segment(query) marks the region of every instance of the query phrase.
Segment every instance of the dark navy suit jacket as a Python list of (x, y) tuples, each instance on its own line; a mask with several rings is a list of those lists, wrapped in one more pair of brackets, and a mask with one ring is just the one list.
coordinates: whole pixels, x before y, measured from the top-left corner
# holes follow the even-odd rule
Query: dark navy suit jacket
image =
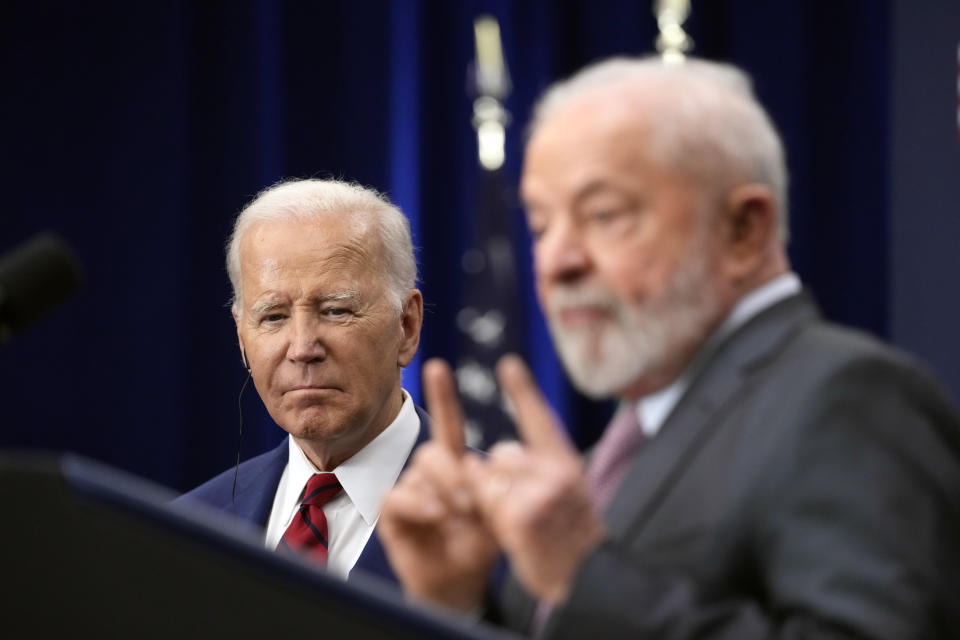
[[(240, 518), (261, 527), (265, 528), (279, 482), (288, 460), (288, 444), (285, 438), (280, 445), (272, 450), (241, 463), (237, 475), (235, 507), (232, 499), (234, 475), (234, 468), (229, 469), (180, 497), (175, 502), (187, 501), (202, 503)], [(358, 572), (372, 574), (396, 584), (397, 579), (390, 567), (375, 529), (350, 574), (352, 576)], [(429, 438), (430, 423), (429, 417), (423, 409), (415, 407), (420, 423), (420, 429), (413, 450)]]

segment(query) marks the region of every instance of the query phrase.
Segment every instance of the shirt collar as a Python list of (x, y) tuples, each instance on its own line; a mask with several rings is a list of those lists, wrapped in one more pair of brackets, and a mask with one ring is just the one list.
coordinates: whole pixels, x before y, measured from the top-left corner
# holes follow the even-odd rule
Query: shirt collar
[[(782, 300), (801, 291), (801, 282), (795, 273), (789, 272), (778, 276), (743, 296), (734, 306), (718, 329), (713, 332), (700, 352), (702, 354), (709, 352), (719, 343), (758, 314)], [(652, 438), (658, 432), (668, 416), (687, 389), (702, 363), (702, 358), (696, 356), (682, 374), (668, 386), (639, 400), (636, 408), (644, 434)]]
[[(336, 475), (346, 495), (356, 508), (367, 525), (373, 526), (378, 518), (380, 507), (386, 494), (394, 484), (415, 442), (420, 429), (420, 422), (409, 394), (403, 389), (403, 403), (397, 417), (375, 438), (358, 452), (332, 470)], [(290, 435), (288, 462), (289, 485), (294, 503), (311, 475), (319, 472)]]

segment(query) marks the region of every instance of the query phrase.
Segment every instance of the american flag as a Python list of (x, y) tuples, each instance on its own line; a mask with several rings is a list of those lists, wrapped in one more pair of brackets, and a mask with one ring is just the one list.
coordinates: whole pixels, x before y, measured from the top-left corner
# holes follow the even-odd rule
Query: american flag
[(497, 360), (505, 353), (520, 350), (522, 337), (520, 329), (521, 307), (516, 279), (517, 269), (511, 234), (511, 218), (515, 213), (514, 190), (503, 169), (505, 136), (509, 117), (501, 102), (510, 92), (509, 76), (503, 57), (498, 23), (491, 16), (481, 16), (475, 21), (476, 59), (469, 72), (471, 91), (475, 99), (473, 124), (477, 131), (478, 158), (475, 221), (472, 246), (462, 254), (460, 275), (464, 293), (456, 319), (460, 340), (459, 356), (455, 365), (455, 373), (466, 416), (466, 435), (469, 446), (485, 449), (497, 441), (514, 435), (514, 428), (505, 411), (504, 401), (495, 380), (494, 369)]

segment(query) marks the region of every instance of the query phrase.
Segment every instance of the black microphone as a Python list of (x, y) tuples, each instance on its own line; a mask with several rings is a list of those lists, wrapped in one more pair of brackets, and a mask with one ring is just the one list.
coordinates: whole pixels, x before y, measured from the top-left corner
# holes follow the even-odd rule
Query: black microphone
[(83, 279), (80, 262), (64, 240), (52, 233), (41, 233), (16, 247), (0, 257), (0, 344), (4, 343), (14, 334), (27, 328), (53, 308), (71, 296), (81, 286)]

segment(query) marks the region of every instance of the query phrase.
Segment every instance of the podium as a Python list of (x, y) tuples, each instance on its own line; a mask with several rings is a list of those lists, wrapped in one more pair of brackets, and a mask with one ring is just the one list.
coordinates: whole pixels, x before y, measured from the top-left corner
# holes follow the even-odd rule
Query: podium
[(170, 506), (171, 493), (136, 477), (71, 454), (20, 454), (0, 452), (0, 540), (0, 633), (3, 637), (230, 638), (514, 638), (518, 637), (486, 625), (470, 625), (454, 617), (405, 602), (397, 590), (373, 577), (354, 576), (349, 583), (327, 575), (298, 559), (264, 550), (260, 531), (241, 521), (192, 505)]

